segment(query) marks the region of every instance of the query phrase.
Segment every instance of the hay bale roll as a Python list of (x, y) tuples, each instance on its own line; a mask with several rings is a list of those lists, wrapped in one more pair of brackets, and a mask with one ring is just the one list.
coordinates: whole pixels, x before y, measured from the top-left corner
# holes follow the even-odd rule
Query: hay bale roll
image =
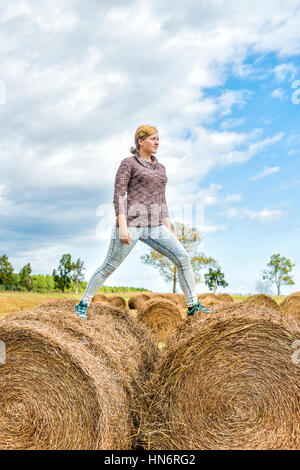
[(207, 300), (212, 300), (210, 299), (216, 300), (217, 298), (217, 296), (215, 294), (211, 293), (206, 293), (202, 294), (198, 294), (198, 300), (201, 302)]
[(160, 293), (154, 292), (150, 294), (150, 299), (152, 299), (158, 297), (162, 298), (166, 298), (164, 293)]
[(107, 302), (107, 298), (104, 294), (100, 293), (96, 293), (98, 294), (95, 294), (93, 298), (91, 303), (102, 302)]
[(126, 301), (123, 297), (116, 295), (112, 295), (107, 298), (107, 301), (109, 304), (121, 309), (126, 309)]
[(283, 313), (279, 305), (270, 297), (264, 294), (260, 294), (258, 295), (252, 295), (243, 300), (242, 303), (250, 305), (255, 305), (253, 304), (261, 305), (279, 312), (279, 313)]
[(178, 293), (167, 293), (163, 295), (165, 296), (165, 298), (171, 301), (176, 304), (180, 307), (184, 307), (186, 306), (185, 297), (182, 295)]
[(210, 308), (215, 306), (222, 305), (225, 303), (229, 303), (230, 302), (225, 302), (222, 300), (218, 298), (205, 298), (200, 302), (201, 304), (202, 305), (210, 309)]
[[(151, 295), (149, 300), (153, 300), (154, 302), (154, 300), (158, 302), (159, 301), (167, 300), (164, 294), (154, 293), (152, 294), (154, 295)], [(172, 303), (175, 305), (173, 301)]]
[(131, 449), (134, 445), (135, 428), (139, 418), (139, 409), (138, 398), (140, 389), (153, 366), (150, 357), (155, 360), (158, 352), (150, 341), (140, 342), (117, 316), (110, 315), (109, 322), (106, 315), (98, 316), (97, 321), (80, 319), (73, 312), (74, 300), (71, 313), (58, 307), (54, 308), (45, 304), (33, 311), (26, 311), (4, 320), (0, 320), (0, 339), (6, 343), (6, 364), (0, 366), (1, 413), (0, 418), (0, 449)]
[[(6, 345), (6, 364), (0, 366), (1, 407), (0, 426), (0, 449), (52, 449), (106, 449), (131, 448), (130, 436), (133, 430), (133, 424), (126, 406), (126, 395), (118, 375), (105, 366), (86, 348), (81, 343), (81, 338), (76, 339), (51, 325), (35, 324), (22, 320), (11, 320), (5, 324), (0, 320), (0, 336)], [(116, 432), (120, 424), (123, 433)]]
[(217, 294), (217, 299), (219, 299), (223, 301), (224, 302), (234, 302), (233, 298), (228, 294), (224, 293), (226, 294)]
[(128, 307), (131, 309), (137, 309), (139, 308), (141, 304), (150, 299), (150, 295), (146, 294), (135, 294), (131, 296), (128, 301)]
[[(93, 321), (93, 328), (96, 328), (101, 335), (103, 331), (103, 324), (106, 325), (107, 333), (110, 337), (116, 332), (119, 336), (121, 342), (120, 346), (124, 347), (123, 353), (130, 362), (130, 357), (131, 353), (138, 363), (138, 367), (143, 376), (149, 374), (153, 367), (153, 364), (156, 360), (159, 352), (153, 341), (154, 339), (152, 334), (145, 324), (130, 315), (125, 311), (105, 303), (96, 303), (89, 306), (88, 313), (88, 322)], [(77, 301), (73, 299), (57, 299), (57, 300), (46, 303), (34, 309), (41, 317), (41, 312), (48, 316), (55, 312), (58, 316), (62, 316), (63, 322), (65, 317), (63, 314), (67, 313), (71, 313), (71, 319), (73, 319), (74, 308)], [(125, 371), (126, 367), (126, 361), (120, 365)], [(86, 325), (85, 319), (83, 324)], [(132, 376), (132, 372), (128, 375)]]
[(180, 311), (174, 303), (165, 299), (157, 300), (154, 298), (144, 303), (139, 309), (137, 313), (137, 319), (145, 324), (152, 332), (157, 342), (165, 341), (183, 321), (181, 315)]
[(284, 315), (286, 315), (290, 316), (295, 320), (299, 322), (300, 322), (300, 294), (296, 293), (289, 296), (281, 302), (280, 307)]
[(209, 309), (215, 305), (218, 305), (223, 303), (223, 301), (214, 294), (198, 294), (198, 301), (205, 307), (209, 308)]
[(145, 409), (144, 418), (140, 430), (141, 444), (147, 449), (180, 449), (184, 450), (211, 449), (300, 449), (300, 402), (299, 398), (300, 386), (300, 366), (292, 361), (293, 347), (294, 341), (300, 338), (300, 329), (297, 323), (273, 310), (257, 305), (250, 306), (243, 305), (225, 314), (221, 311), (213, 315), (199, 316), (188, 319), (168, 342), (151, 380), (146, 384)]
[(187, 308), (186, 299), (184, 294), (176, 294), (179, 295), (178, 303), (181, 307), (186, 308)]

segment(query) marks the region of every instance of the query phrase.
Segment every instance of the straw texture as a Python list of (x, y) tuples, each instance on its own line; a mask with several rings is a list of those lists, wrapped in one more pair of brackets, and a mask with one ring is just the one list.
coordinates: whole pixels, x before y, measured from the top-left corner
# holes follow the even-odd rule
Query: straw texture
[(281, 302), (280, 307), (284, 314), (290, 316), (295, 320), (300, 323), (300, 293), (297, 292), (290, 295)]
[(181, 315), (179, 308), (171, 301), (163, 298), (159, 299), (155, 298), (149, 300), (142, 304), (138, 310), (137, 315), (137, 319), (145, 324), (152, 332), (157, 342), (165, 341), (183, 321)]
[(253, 295), (246, 298), (243, 302), (244, 304), (251, 305), (255, 304), (264, 306), (270, 308), (279, 312), (279, 313), (283, 313), (281, 308), (277, 303), (277, 302), (270, 297), (264, 294), (260, 294), (258, 295)]
[(148, 449), (300, 449), (300, 394), (300, 366), (293, 363), (291, 357), (294, 351), (292, 345), (295, 340), (300, 338), (299, 324), (290, 319), (286, 318), (278, 312), (259, 305), (244, 305), (233, 308), (216, 307), (213, 314), (189, 318), (176, 332), (168, 342), (154, 373), (147, 385), (147, 393), (145, 397), (145, 412), (140, 434), (142, 445)]
[(150, 299), (150, 295), (146, 294), (135, 294), (131, 296), (128, 301), (128, 307), (131, 309), (137, 309), (146, 301)]
[[(0, 321), (0, 337), (6, 346), (6, 364), (0, 366), (1, 411), (0, 416), (0, 449), (130, 449), (135, 446), (136, 428), (140, 420), (141, 410), (139, 400), (144, 383), (153, 368), (153, 362), (157, 359), (159, 352), (154, 345), (145, 327), (136, 323), (123, 312), (105, 304), (94, 304), (88, 320), (79, 319), (73, 312), (76, 300), (60, 300), (41, 305), (31, 311), (25, 311)], [(102, 315), (101, 305), (104, 309)]]

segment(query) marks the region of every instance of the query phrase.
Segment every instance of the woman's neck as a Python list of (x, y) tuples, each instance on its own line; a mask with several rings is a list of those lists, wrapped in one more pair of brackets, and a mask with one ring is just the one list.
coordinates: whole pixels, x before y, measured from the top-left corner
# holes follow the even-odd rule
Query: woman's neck
[(151, 162), (153, 161), (151, 157), (151, 154), (146, 153), (140, 150), (139, 149), (139, 153), (143, 159), (144, 158), (147, 161)]

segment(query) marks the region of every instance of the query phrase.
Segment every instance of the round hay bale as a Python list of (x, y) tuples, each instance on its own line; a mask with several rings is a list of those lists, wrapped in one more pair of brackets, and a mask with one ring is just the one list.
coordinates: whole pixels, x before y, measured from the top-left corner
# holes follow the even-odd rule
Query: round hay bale
[(139, 309), (137, 313), (137, 319), (145, 324), (152, 332), (156, 341), (160, 342), (166, 340), (183, 321), (178, 307), (172, 302), (166, 299), (159, 300), (151, 299), (143, 304)]
[(253, 295), (248, 297), (244, 300), (242, 302), (243, 304), (247, 304), (251, 305), (256, 304), (261, 305), (279, 312), (282, 313), (282, 311), (279, 305), (270, 297), (264, 294), (261, 294), (257, 295)]
[(234, 302), (233, 298), (228, 294), (224, 293), (226, 294), (217, 294), (217, 299), (219, 299), (223, 301), (224, 302)]
[(150, 295), (146, 294), (135, 294), (131, 296), (128, 301), (128, 307), (131, 309), (137, 309), (139, 308), (141, 304), (150, 299)]
[(154, 293), (150, 298), (149, 300), (157, 300), (155, 301), (163, 300), (167, 300), (165, 296), (163, 295), (165, 294)]
[(177, 294), (180, 296), (179, 305), (181, 305), (181, 307), (186, 308), (187, 308), (186, 299), (184, 294)]
[(205, 307), (212, 307), (213, 305), (220, 304), (223, 302), (219, 299), (213, 294), (198, 294), (198, 301)]
[(284, 306), (284, 304), (289, 298), (294, 297), (300, 296), (300, 292), (296, 291), (298, 292), (295, 292), (287, 296), (281, 301), (279, 305), (280, 305), (280, 308), (283, 304)]
[(148, 294), (150, 297), (151, 298), (155, 296), (159, 296), (164, 297), (165, 294), (164, 293), (156, 292), (152, 292)]
[(296, 295), (293, 294), (289, 296), (282, 302), (281, 301), (280, 307), (284, 315), (286, 315), (290, 316), (295, 320), (299, 322), (300, 322), (300, 295), (296, 294)]
[[(147, 374), (151, 370), (159, 352), (153, 341), (154, 339), (152, 334), (145, 324), (129, 315), (127, 312), (106, 303), (94, 303), (89, 306), (88, 313), (88, 322), (83, 320), (83, 326), (93, 320), (93, 327), (98, 329), (102, 333), (102, 327), (103, 321), (108, 327), (108, 331), (111, 327), (111, 332), (107, 332), (109, 336), (115, 331), (119, 332), (122, 336), (126, 354), (128, 351), (128, 344), (134, 338), (134, 349), (130, 346), (133, 356), (138, 360), (140, 352), (142, 355), (142, 364), (139, 368)], [(70, 313), (72, 319), (77, 317), (74, 313), (74, 308), (77, 301), (72, 299), (59, 299), (44, 304), (32, 310), (39, 313), (43, 312), (48, 315), (55, 312), (59, 315), (66, 313)], [(130, 354), (126, 355), (129, 359)]]
[[(145, 327), (129, 327), (130, 321), (124, 312), (119, 311), (119, 316), (110, 314), (95, 316), (95, 320), (84, 320), (77, 317), (73, 312), (76, 301), (65, 300), (60, 302), (50, 302), (32, 311), (26, 311), (18, 314), (6, 321), (6, 326), (0, 321), (0, 339), (4, 338), (7, 348), (7, 356), (10, 360), (9, 366), (2, 377), (3, 366), (0, 367), (0, 390), (6, 383), (7, 376), (15, 386), (15, 397), (11, 404), (1, 403), (1, 409), (8, 410), (7, 419), (2, 421), (0, 415), (0, 448), (67, 449), (131, 449), (134, 445), (135, 429), (139, 422), (140, 410), (139, 397), (141, 388), (153, 368), (153, 362), (157, 359), (159, 352), (153, 344)], [(42, 410), (44, 423), (50, 422), (50, 426), (45, 429), (36, 425), (36, 431), (26, 428), (26, 422), (32, 418), (39, 424), (40, 417), (38, 409)], [(20, 402), (22, 406), (18, 418), (24, 426), (24, 430), (17, 424), (17, 438), (13, 432), (14, 423), (12, 413), (18, 411)], [(18, 324), (18, 330), (10, 345), (10, 324)], [(31, 381), (39, 383), (42, 391), (34, 390), (30, 388)], [(33, 403), (23, 408), (23, 404), (34, 393)], [(45, 330), (49, 341), (39, 343), (39, 335), (43, 339)], [(71, 347), (72, 357), (65, 354), (65, 346), (69, 354)], [(118, 310), (107, 305), (108, 310)], [(96, 311), (102, 304), (95, 304)], [(121, 314), (126, 320), (120, 322)], [(60, 360), (63, 353), (66, 360)], [(20, 392), (18, 383), (23, 385)]]
[(202, 294), (198, 294), (198, 300), (201, 302), (202, 301), (214, 299), (217, 299), (217, 296), (215, 294), (211, 293), (206, 293)]
[(107, 301), (109, 304), (121, 309), (126, 309), (126, 301), (123, 297), (116, 295), (114, 295), (107, 298)]
[(62, 449), (66, 450), (93, 449), (130, 449), (132, 445), (133, 422), (128, 407), (128, 399), (118, 374), (104, 364), (82, 345), (81, 338), (76, 339), (53, 325), (47, 325), (42, 322), (35, 322), (10, 318), (5, 322), (0, 320), (0, 336), (6, 347), (6, 362), (0, 369), (1, 408), (0, 423), (0, 449), (18, 449), (51, 450)]
[(192, 317), (185, 322), (168, 341), (165, 349), (150, 381), (146, 385), (145, 412), (140, 431), (141, 444), (147, 449), (183, 450), (276, 449), (299, 449), (300, 443), (299, 397), (300, 385), (300, 366), (292, 361), (294, 341), (300, 339), (300, 329), (297, 323), (273, 310), (257, 305), (242, 305), (230, 313), (221, 311), (212, 315)]
[(95, 294), (91, 302), (91, 303), (100, 302), (107, 302), (107, 298), (104, 294), (100, 293), (96, 293), (98, 294)]
[(186, 305), (185, 296), (178, 293), (166, 293), (165, 295), (164, 293), (165, 298), (171, 301), (181, 307), (185, 307)]
[(225, 302), (218, 298), (205, 298), (200, 301), (201, 305), (206, 306), (204, 307), (210, 308), (216, 305), (223, 305), (224, 303)]

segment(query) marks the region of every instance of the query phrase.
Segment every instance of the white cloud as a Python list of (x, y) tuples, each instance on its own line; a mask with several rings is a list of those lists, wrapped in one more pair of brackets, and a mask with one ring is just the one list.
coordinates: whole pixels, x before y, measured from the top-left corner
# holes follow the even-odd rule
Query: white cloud
[(208, 224), (206, 225), (201, 225), (197, 226), (197, 228), (201, 233), (208, 234), (217, 233), (215, 232), (223, 231), (228, 229), (228, 226), (224, 225), (218, 225)]
[[(267, 147), (278, 143), (284, 134), (251, 127), (250, 121), (232, 114), (242, 109), (247, 116), (247, 106), (257, 95), (244, 84), (239, 89), (227, 79), (238, 77), (260, 80), (276, 76), (279, 83), (291, 78), (295, 72), (292, 60), (287, 56), (300, 53), (299, 1), (264, 0), (253, 7), (253, 2), (232, 0), (203, 2), (171, 0), (161, 1), (108, 0), (87, 2), (66, 0), (17, 0), (1, 4), (0, 54), (1, 58), (1, 79), (6, 85), (6, 102), (1, 107), (1, 167), (0, 184), (5, 186), (1, 193), (2, 226), (14, 227), (3, 239), (15, 257), (22, 251), (42, 248), (37, 259), (41, 259), (48, 246), (59, 236), (72, 251), (75, 237), (90, 241), (98, 221), (96, 211), (99, 204), (112, 202), (114, 174), (121, 159), (128, 156), (136, 128), (143, 123), (153, 123), (158, 127), (161, 141), (158, 158), (166, 166), (168, 177), (167, 198), (170, 206), (202, 203), (206, 206), (240, 201), (242, 196), (238, 193), (220, 195), (222, 185), (210, 185), (204, 190), (201, 185), (206, 175), (216, 168), (245, 163)], [(263, 59), (264, 55), (276, 54), (282, 64), (270, 68)], [(225, 226), (206, 225), (212, 230), (225, 230)], [(247, 131), (237, 128), (247, 122)], [(214, 128), (221, 118), (220, 130)]]
[(294, 79), (297, 73), (297, 67), (291, 62), (289, 63), (285, 63), (275, 66), (274, 69), (275, 77), (278, 82), (282, 82), (288, 79), (291, 81)]
[(238, 194), (227, 195), (223, 201), (224, 202), (236, 202), (242, 200), (243, 198), (241, 194), (237, 193)]
[(253, 221), (261, 223), (270, 223), (278, 221), (285, 218), (287, 214), (283, 211), (279, 209), (273, 210), (266, 208), (257, 211), (253, 210), (250, 210), (246, 208), (229, 208), (229, 209), (219, 212), (218, 215), (223, 215), (230, 219), (234, 219), (234, 218), (238, 219), (243, 220)]
[(271, 97), (275, 98), (279, 98), (282, 102), (285, 98), (286, 99), (285, 91), (281, 88), (279, 88), (275, 89), (271, 94)]
[(279, 172), (281, 169), (281, 168), (277, 166), (275, 167), (265, 167), (263, 171), (262, 171), (256, 175), (253, 176), (248, 179), (250, 180), (256, 180), (261, 179), (272, 174)]
[(278, 189), (281, 190), (289, 189), (300, 186), (300, 180), (296, 180), (291, 182), (286, 182), (279, 185)]
[(72, 8), (67, 6), (68, 2), (64, 0), (43, 0), (43, 2), (29, 1), (20, 0), (22, 1), (8, 2), (3, 2), (2, 22), (5, 22), (16, 19), (26, 19), (41, 28), (41, 30), (57, 32), (62, 31), (66, 33), (71, 30), (77, 25), (78, 19), (76, 12)]
[(245, 123), (246, 119), (244, 118), (230, 118), (220, 124), (220, 128), (223, 130), (225, 130), (234, 127), (239, 126)]

